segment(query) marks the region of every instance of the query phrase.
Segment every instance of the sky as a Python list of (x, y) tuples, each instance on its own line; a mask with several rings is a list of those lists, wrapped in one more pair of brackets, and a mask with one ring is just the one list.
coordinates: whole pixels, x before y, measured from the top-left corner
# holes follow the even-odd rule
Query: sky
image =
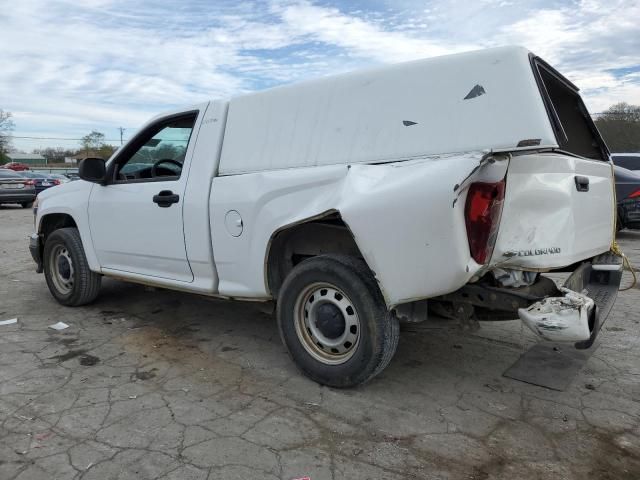
[(125, 127), (124, 138), (128, 138), (147, 120), (159, 112), (216, 98), (224, 98), (291, 82), (373, 66), (502, 45), (522, 45), (541, 56), (579, 86), (590, 112), (599, 112), (619, 101), (640, 105), (640, 0), (523, 1), (495, 0), (368, 0), (343, 1), (285, 0), (173, 0), (143, 1), (117, 0), (0, 0), (0, 108), (13, 114), (15, 126), (13, 146), (24, 151), (51, 146), (78, 147), (78, 140), (41, 140), (17, 138), (23, 136), (77, 139), (93, 130), (102, 131), (113, 144), (119, 144), (119, 127)]

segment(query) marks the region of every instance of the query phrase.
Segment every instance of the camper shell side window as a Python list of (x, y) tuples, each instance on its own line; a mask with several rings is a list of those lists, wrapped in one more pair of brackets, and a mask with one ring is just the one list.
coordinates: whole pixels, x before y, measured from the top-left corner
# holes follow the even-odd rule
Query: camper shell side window
[(531, 55), (530, 58), (535, 77), (558, 142), (560, 149), (566, 152), (586, 158), (609, 161), (609, 152), (589, 114), (578, 92), (578, 88), (548, 64), (538, 57)]

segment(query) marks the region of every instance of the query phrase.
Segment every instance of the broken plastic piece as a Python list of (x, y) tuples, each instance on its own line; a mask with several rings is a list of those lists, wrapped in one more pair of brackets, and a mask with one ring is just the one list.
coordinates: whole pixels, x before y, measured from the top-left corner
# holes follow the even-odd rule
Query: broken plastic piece
[(69, 325), (61, 321), (49, 326), (49, 328), (51, 328), (57, 330), (61, 330), (65, 329), (69, 327)]
[(8, 325), (17, 323), (17, 318), (12, 318), (14, 319), (11, 319), (0, 321), (0, 326), (4, 325)]
[(557, 342), (581, 342), (589, 339), (594, 325), (590, 325), (589, 318), (594, 309), (594, 300), (585, 295), (560, 286), (559, 290), (566, 294), (562, 297), (550, 297), (535, 303), (526, 309), (522, 308), (518, 310), (519, 317), (531, 330), (545, 340)]
[(402, 122), (404, 126), (410, 126), (415, 125), (418, 123), (416, 122), (407, 120), (403, 120), (403, 122)]

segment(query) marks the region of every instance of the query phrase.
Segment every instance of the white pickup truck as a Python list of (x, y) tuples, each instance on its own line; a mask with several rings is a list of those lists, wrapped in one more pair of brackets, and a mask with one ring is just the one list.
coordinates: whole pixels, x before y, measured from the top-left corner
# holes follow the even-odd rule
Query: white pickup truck
[[(277, 302), (277, 320), (281, 337), (295, 363), (311, 379), (330, 386), (347, 387), (367, 381), (385, 368), (398, 346), (399, 320), (418, 321), (435, 314), (461, 321), (520, 319), (545, 340), (573, 342), (579, 349), (590, 346), (615, 300), (622, 273), (619, 258), (612, 254), (615, 204), (610, 156), (574, 85), (541, 59), (520, 47), (506, 47), (417, 61), (329, 77), (202, 104), (155, 117), (107, 161), (87, 158), (79, 167), (80, 180), (42, 192), (35, 207), (35, 230), (29, 248), (54, 297), (63, 305), (78, 306), (97, 298), (102, 276), (221, 298)], [(558, 287), (542, 272), (573, 271), (564, 287)]]

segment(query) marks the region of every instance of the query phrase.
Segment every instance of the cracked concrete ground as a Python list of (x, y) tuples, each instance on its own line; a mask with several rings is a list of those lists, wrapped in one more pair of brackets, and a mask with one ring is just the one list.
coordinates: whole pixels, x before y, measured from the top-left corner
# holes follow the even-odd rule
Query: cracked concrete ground
[[(59, 306), (49, 294), (43, 276), (35, 274), (27, 249), (27, 237), (32, 227), (31, 211), (8, 207), (0, 208), (0, 320), (18, 317), (17, 325), (0, 326), (0, 479), (289, 479), (308, 476), (312, 479), (597, 479), (640, 479), (640, 387), (639, 312), (640, 288), (622, 292), (601, 336), (601, 344), (566, 392), (557, 392), (507, 379), (500, 376), (535, 340), (514, 321), (489, 324), (472, 334), (426, 324), (404, 327), (397, 354), (388, 369), (370, 384), (349, 391), (320, 387), (297, 373), (280, 342), (274, 320), (264, 305), (226, 302), (106, 280), (101, 297), (91, 306), (73, 309)], [(640, 265), (640, 233), (623, 232), (619, 240), (636, 265)], [(59, 332), (47, 327), (62, 320), (71, 326)]]

